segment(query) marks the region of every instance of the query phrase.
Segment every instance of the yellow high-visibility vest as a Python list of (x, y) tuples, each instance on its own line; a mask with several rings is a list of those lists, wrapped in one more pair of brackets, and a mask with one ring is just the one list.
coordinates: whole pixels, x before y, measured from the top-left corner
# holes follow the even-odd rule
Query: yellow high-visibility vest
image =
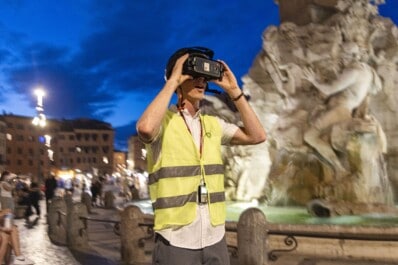
[(154, 228), (156, 231), (171, 227), (179, 226), (183, 226), (193, 222), (196, 217), (197, 197), (197, 192), (202, 176), (203, 176), (208, 192), (208, 202), (211, 221), (212, 225), (216, 226), (225, 223), (226, 214), (224, 184), (224, 168), (221, 153), (221, 145), (222, 129), (218, 120), (214, 117), (206, 115), (201, 115), (202, 133), (203, 138), (202, 147), (202, 156), (196, 146), (192, 137), (183, 119), (180, 114), (168, 110), (163, 121), (162, 126), (163, 131), (162, 138), (161, 155), (157, 161), (153, 161), (152, 151), (149, 144), (146, 145), (149, 177), (149, 191), (155, 215), (155, 223)]

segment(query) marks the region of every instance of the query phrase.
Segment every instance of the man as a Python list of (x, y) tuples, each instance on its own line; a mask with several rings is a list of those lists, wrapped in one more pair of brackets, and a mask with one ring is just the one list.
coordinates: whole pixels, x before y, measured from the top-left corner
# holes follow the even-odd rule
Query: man
[(348, 170), (343, 167), (330, 144), (321, 139), (321, 135), (328, 129), (338, 123), (347, 121), (351, 119), (354, 111), (359, 112), (367, 103), (368, 94), (376, 94), (381, 88), (381, 82), (374, 69), (366, 64), (359, 61), (360, 57), (360, 51), (358, 45), (354, 43), (347, 43), (343, 45), (342, 56), (342, 60), (343, 70), (336, 80), (330, 83), (322, 83), (316, 80), (315, 72), (311, 69), (305, 69), (303, 78), (306, 79), (316, 87), (321, 93), (327, 97), (327, 109), (312, 122), (312, 127), (305, 132), (304, 137), (305, 142), (317, 150), (322, 157), (330, 164), (335, 171), (335, 173), (338, 178), (349, 174)]
[[(226, 63), (219, 60), (224, 69), (221, 80), (210, 80), (222, 88), (231, 98), (240, 114), (243, 124), (242, 129), (216, 117), (200, 114), (200, 104), (208, 84), (207, 79), (199, 74), (194, 76), (183, 74), (183, 65), (191, 53), (212, 60), (213, 51), (199, 47), (178, 49), (169, 59), (166, 70), (166, 82), (162, 89), (145, 111), (137, 123), (137, 131), (142, 141), (146, 143), (148, 164), (150, 197), (153, 205), (155, 218), (156, 244), (153, 254), (153, 264), (166, 265), (194, 265), (198, 264), (224, 265), (229, 264), (229, 257), (225, 239), (225, 201), (223, 167), (221, 153), (221, 144), (256, 144), (265, 141), (266, 134), (257, 117), (239, 88), (235, 76)], [(174, 93), (177, 94), (178, 101), (177, 106), (168, 107)]]
[(47, 214), (49, 211), (49, 205), (51, 202), (55, 194), (55, 191), (57, 187), (57, 181), (54, 174), (51, 173), (46, 179), (45, 182), (45, 190), (46, 204), (46, 208)]

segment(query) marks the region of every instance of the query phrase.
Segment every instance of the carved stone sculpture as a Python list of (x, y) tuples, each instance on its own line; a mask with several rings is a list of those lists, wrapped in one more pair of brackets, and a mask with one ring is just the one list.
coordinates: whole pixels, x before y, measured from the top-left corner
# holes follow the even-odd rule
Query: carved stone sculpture
[[(226, 147), (225, 152), (228, 197), (235, 199), (261, 199), (272, 205), (305, 205), (313, 199), (324, 199), (330, 201), (342, 200), (353, 203), (370, 203), (391, 205), (394, 199), (392, 190), (398, 190), (398, 170), (391, 165), (398, 163), (398, 128), (396, 116), (397, 106), (397, 87), (398, 29), (390, 20), (378, 17), (378, 6), (383, 1), (355, 0), (344, 1), (336, 0), (325, 1), (307, 0), (309, 19), (300, 18), (300, 26), (286, 20), (293, 11), (286, 13), (280, 26), (271, 26), (263, 32), (263, 45), (247, 75), (243, 79), (244, 91), (268, 132), (268, 144), (237, 149)], [(237, 122), (239, 117), (234, 118), (233, 108), (227, 111), (221, 97), (209, 99), (209, 111), (222, 112), (228, 121)], [(280, 4), (288, 8), (289, 0), (279, 0)], [(260, 186), (263, 192), (257, 192)], [(261, 154), (262, 159), (255, 155)]]

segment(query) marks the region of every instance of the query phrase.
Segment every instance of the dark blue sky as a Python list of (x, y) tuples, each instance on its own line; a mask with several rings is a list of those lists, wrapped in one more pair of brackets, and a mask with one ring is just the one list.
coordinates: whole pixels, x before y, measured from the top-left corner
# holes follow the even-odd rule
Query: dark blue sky
[[(126, 139), (134, 130), (133, 124), (164, 83), (163, 76), (165, 64), (170, 54), (180, 47), (191, 46), (205, 46), (215, 50), (215, 58), (225, 60), (231, 67), (238, 78), (246, 74), (254, 58), (261, 48), (261, 35), (264, 29), (271, 24), (279, 25), (278, 6), (271, 0), (232, 1), (192, 0), (160, 1), (116, 0), (81, 0), (77, 1), (63, 0), (0, 0), (0, 102), (2, 111), (19, 115), (33, 116), (36, 100), (32, 90), (39, 85), (45, 88), (44, 108), (46, 115), (53, 118), (69, 118), (88, 117), (110, 122), (117, 130), (117, 138)], [(397, 25), (398, 0), (386, 0), (387, 4), (380, 6), (380, 15), (392, 18)]]

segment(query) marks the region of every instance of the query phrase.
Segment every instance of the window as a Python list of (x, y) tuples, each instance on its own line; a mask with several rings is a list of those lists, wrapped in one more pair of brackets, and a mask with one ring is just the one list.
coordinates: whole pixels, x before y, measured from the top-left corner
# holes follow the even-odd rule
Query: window
[(109, 151), (109, 147), (108, 146), (104, 146), (102, 147), (103, 153), (108, 153)]
[(75, 138), (75, 136), (73, 135), (69, 135), (69, 140), (73, 141)]
[(18, 147), (17, 150), (17, 154), (22, 154), (23, 153), (22, 148)]
[(109, 137), (109, 134), (102, 134), (102, 137), (104, 141), (108, 141)]

